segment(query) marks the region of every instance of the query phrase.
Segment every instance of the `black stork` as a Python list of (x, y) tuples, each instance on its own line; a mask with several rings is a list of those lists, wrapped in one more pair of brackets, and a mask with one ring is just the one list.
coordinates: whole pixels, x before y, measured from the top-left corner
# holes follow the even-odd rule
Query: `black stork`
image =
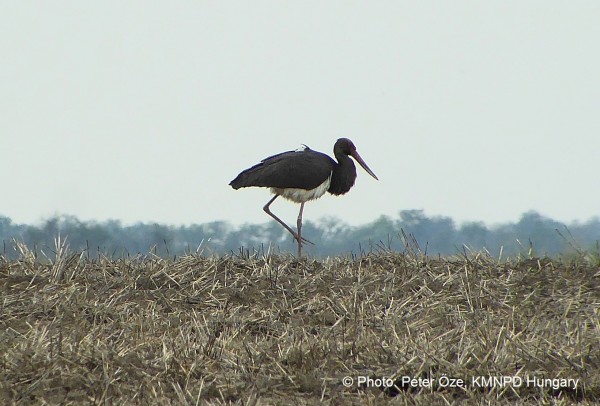
[[(336, 141), (333, 149), (337, 162), (326, 154), (312, 150), (306, 146), (303, 150), (289, 151), (274, 155), (264, 159), (258, 164), (241, 172), (236, 178), (229, 183), (235, 190), (245, 187), (269, 187), (274, 196), (262, 209), (289, 231), (298, 243), (298, 257), (301, 257), (303, 243), (315, 244), (301, 236), (302, 216), (305, 202), (321, 197), (327, 192), (336, 195), (343, 195), (354, 185), (357, 174), (351, 156), (360, 164), (367, 173), (377, 180), (379, 179), (359, 155), (353, 142), (346, 138), (341, 138)], [(297, 221), (297, 233), (270, 211), (269, 207), (278, 196), (301, 204)]]

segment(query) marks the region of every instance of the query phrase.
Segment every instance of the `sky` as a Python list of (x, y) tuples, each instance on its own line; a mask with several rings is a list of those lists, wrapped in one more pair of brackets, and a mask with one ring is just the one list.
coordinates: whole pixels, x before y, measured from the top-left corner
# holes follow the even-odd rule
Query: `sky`
[[(250, 188), (235, 191), (227, 184), (241, 171), (276, 153), (299, 148), (302, 144), (331, 155), (336, 138), (350, 137), (379, 182), (358, 167), (355, 187), (343, 197), (327, 195), (305, 206), (304, 221), (335, 217), (353, 226), (368, 223), (383, 215), (396, 218), (401, 210), (423, 210), (427, 216), (450, 216), (457, 222), (480, 221), (490, 224), (516, 221), (530, 209), (562, 222), (584, 221), (600, 214), (599, 160), (600, 150), (600, 1), (351, 1), (108, 1), (0, 2), (0, 168), (2, 172), (0, 214), (18, 223), (36, 224), (54, 215), (73, 215), (84, 221), (120, 220), (125, 224), (148, 222), (182, 225), (222, 220), (235, 224), (272, 222), (261, 209), (271, 196), (268, 189)], [(299, 206), (279, 198), (270, 209), (293, 225)]]

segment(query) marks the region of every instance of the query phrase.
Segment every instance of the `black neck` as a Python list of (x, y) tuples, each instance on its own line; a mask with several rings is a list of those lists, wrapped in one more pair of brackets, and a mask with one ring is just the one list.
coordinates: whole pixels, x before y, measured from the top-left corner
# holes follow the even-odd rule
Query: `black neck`
[(356, 177), (356, 169), (353, 160), (347, 155), (340, 151), (335, 150), (334, 153), (338, 162), (333, 171), (331, 183), (329, 188), (329, 192), (336, 195), (340, 195), (349, 191), (354, 184)]

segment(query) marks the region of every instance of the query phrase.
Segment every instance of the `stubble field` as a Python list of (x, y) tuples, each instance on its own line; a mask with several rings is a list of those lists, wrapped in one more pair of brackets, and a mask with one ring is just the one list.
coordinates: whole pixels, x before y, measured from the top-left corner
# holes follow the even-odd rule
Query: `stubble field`
[(531, 257), (500, 261), (483, 253), (433, 259), (416, 252), (401, 253), (381, 252), (362, 256), (319, 260), (273, 255), (207, 257), (196, 253), (167, 260), (150, 254), (122, 259), (89, 259), (85, 253), (70, 253), (60, 249), (48, 258), (40, 258), (19, 244), (19, 259), (0, 258), (0, 404), (318, 404), (484, 404), (595, 403), (600, 401), (600, 269), (597, 259), (582, 254), (565, 261)]

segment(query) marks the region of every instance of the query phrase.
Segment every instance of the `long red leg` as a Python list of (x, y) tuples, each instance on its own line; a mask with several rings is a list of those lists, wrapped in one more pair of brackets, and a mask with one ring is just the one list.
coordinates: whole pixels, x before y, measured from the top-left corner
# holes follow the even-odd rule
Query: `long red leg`
[(298, 257), (300, 258), (302, 254), (302, 245), (300, 242), (302, 239), (301, 231), (302, 227), (302, 217), (304, 205), (304, 202), (302, 202), (300, 207), (299, 214), (297, 220), (297, 227), (299, 240), (298, 241)]
[[(292, 229), (280, 219), (270, 211), (269, 207), (274, 200), (280, 195), (276, 194), (263, 208), (263, 210), (274, 219), (284, 227), (284, 228), (289, 231), (297, 242), (298, 240), (299, 246), (303, 242), (309, 243), (313, 245), (315, 244), (302, 237)], [(300, 210), (302, 210), (303, 203)], [(301, 215), (299, 217), (301, 220)]]

